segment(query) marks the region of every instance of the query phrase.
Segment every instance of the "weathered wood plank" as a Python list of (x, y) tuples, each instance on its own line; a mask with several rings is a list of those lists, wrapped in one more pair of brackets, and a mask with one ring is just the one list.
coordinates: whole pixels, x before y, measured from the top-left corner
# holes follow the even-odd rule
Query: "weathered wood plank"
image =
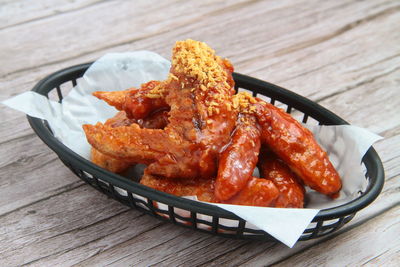
[[(346, 233), (346, 235), (341, 235), (333, 238), (330, 242), (326, 242), (313, 247), (278, 264), (278, 266), (295, 266), (300, 264), (307, 266), (315, 265), (316, 266), (333, 266), (356, 265), (360, 266), (366, 264), (374, 267), (373, 262), (380, 266), (395, 266), (392, 260), (397, 258), (397, 265), (400, 258), (399, 254), (400, 242), (398, 235), (400, 231), (400, 206), (398, 205), (390, 210), (372, 219), (363, 225), (363, 227), (356, 228)], [(247, 262), (246, 266), (251, 266), (263, 264), (263, 262), (253, 262)], [(369, 232), (369, 235), (365, 235), (364, 232)], [(390, 261), (385, 258), (388, 257)]]
[[(398, 45), (400, 38), (400, 34), (394, 32), (386, 25), (400, 24), (400, 17), (397, 12), (393, 13), (392, 8), (388, 8), (389, 12), (381, 12), (379, 16), (375, 16), (365, 22), (354, 25), (344, 32), (330, 39), (315, 43), (299, 51), (293, 52), (279, 56), (274, 56), (273, 50), (263, 62), (264, 67), (257, 64), (257, 60), (245, 63), (248, 71), (253, 75), (283, 86), (310, 98), (314, 100), (320, 100), (362, 85), (391, 72), (398, 66), (400, 59), (400, 49)], [(284, 40), (279, 43), (289, 42), (289, 37)], [(262, 53), (260, 49), (256, 54)], [(370, 36), (373, 31), (373, 38)]]
[[(307, 2), (279, 1), (266, 3), (261, 1), (239, 1), (235, 3), (209, 2), (171, 2), (158, 6), (145, 1), (120, 3), (110, 1), (74, 11), (74, 5), (83, 5), (91, 1), (82, 1), (78, 3), (61, 2), (66, 13), (53, 16), (54, 4), (38, 12), (15, 9), (18, 14), (29, 14), (14, 26), (0, 30), (1, 45), (0, 54), (3, 63), (0, 69), (0, 100), (30, 89), (40, 78), (60, 68), (94, 59), (108, 51), (123, 51), (141, 49), (150, 49), (167, 56), (174, 41), (190, 37), (208, 42), (221, 54), (230, 58), (238, 71), (271, 81), (310, 97), (351, 122), (381, 134), (386, 138), (375, 146), (384, 163), (387, 179), (382, 195), (370, 206), (357, 214), (354, 220), (336, 236), (297, 244), (292, 250), (279, 244), (223, 239), (162, 223), (149, 216), (142, 216), (136, 211), (127, 212), (126, 208), (84, 185), (57, 160), (55, 155), (33, 135), (23, 115), (0, 105), (0, 187), (0, 227), (2, 242), (8, 247), (0, 246), (0, 265), (16, 265), (26, 263), (39, 266), (48, 265), (96, 264), (133, 265), (195, 265), (199, 264), (230, 265), (256, 265), (282, 262), (288, 264), (307, 262), (302, 255), (311, 255), (315, 262), (324, 262), (329, 255), (323, 248), (332, 249), (338, 254), (352, 246), (356, 249), (362, 249), (358, 242), (380, 238), (377, 233), (367, 231), (372, 226), (385, 229), (385, 223), (397, 222), (398, 209), (393, 207), (399, 203), (400, 145), (398, 81), (400, 57), (400, 35), (395, 26), (400, 23), (398, 1), (319, 1)], [(379, 251), (370, 251), (370, 256), (359, 251), (353, 261), (343, 259), (344, 263), (364, 263), (374, 264), (397, 262), (396, 252), (389, 243), (383, 243)], [(124, 10), (124, 15), (117, 17), (108, 15), (118, 10)], [(386, 235), (394, 236), (398, 228), (388, 228)], [(28, 8), (32, 10), (47, 0), (42, 0)], [(85, 208), (72, 212), (83, 203)], [(79, 37), (85, 42), (71, 42)]]
[(71, 188), (82, 184), (58, 159), (58, 157), (47, 147), (43, 144), (41, 140), (34, 135), (28, 135), (0, 144), (1, 151), (0, 156), (0, 214), (3, 214), (35, 202), (43, 198), (60, 193)]
[(34, 22), (35, 21), (75, 10), (87, 7), (102, 1), (97, 0), (85, 0), (73, 1), (63, 0), (59, 1), (43, 0), (32, 1), (26, 0), (15, 0), (11, 1), (0, 1), (0, 30), (11, 27), (14, 27), (26, 23)]
[(394, 71), (389, 71), (386, 76), (378, 77), (355, 88), (348, 90), (341, 94), (334, 96), (319, 102), (324, 106), (347, 120), (351, 123), (368, 129), (374, 132), (386, 135), (391, 134), (391, 129), (397, 128), (400, 124), (400, 118), (398, 115), (400, 112), (400, 99), (398, 89), (400, 83), (398, 79), (400, 72), (400, 68), (394, 68)]
[[(105, 238), (112, 233), (118, 242), (149, 229), (161, 223), (159, 221), (153, 220), (137, 211), (130, 210), (116, 201), (112, 201), (88, 186), (82, 186), (75, 189), (39, 202), (26, 208), (21, 209), (13, 213), (0, 217), (2, 224), (0, 241), (4, 244), (8, 243), (8, 247), (1, 247), (0, 251), (2, 266), (9, 265), (19, 265), (34, 262), (53, 254), (62, 253), (74, 248), (79, 248), (87, 242), (91, 242)], [(134, 220), (138, 224), (131, 224)]]
[[(280, 43), (280, 49), (291, 46), (294, 38), (299, 38), (297, 32), (302, 32), (301, 39), (315, 38), (319, 35), (323, 35), (319, 27), (324, 27), (324, 32), (331, 32), (363, 18), (371, 12), (379, 12), (395, 6), (395, 2), (383, 2), (378, 5), (374, 2), (362, 3), (354, 2), (343, 2), (342, 8), (325, 10), (325, 5), (317, 5), (311, 2), (301, 3), (292, 8), (276, 8), (271, 6), (273, 13), (269, 14), (270, 6), (266, 6), (266, 2), (255, 2), (247, 5), (239, 4), (239, 8), (231, 10), (227, 8), (235, 4), (225, 5), (219, 2), (196, 4), (188, 2), (181, 3), (178, 10), (175, 5), (155, 6), (143, 12), (139, 5), (136, 9), (132, 2), (112, 3), (107, 6), (100, 5), (71, 14), (50, 18), (34, 25), (26, 25), (16, 30), (5, 32), (0, 32), (0, 38), (8, 41), (4, 44), (5, 48), (2, 53), (4, 62), (19, 62), (15, 64), (0, 68), (0, 73), (9, 73), (31, 68), (32, 64), (37, 68), (37, 63), (46, 64), (95, 52), (93, 48), (104, 50), (110, 47), (126, 44), (133, 49), (149, 48), (163, 54), (169, 54), (169, 49), (173, 41), (191, 36), (208, 42), (219, 51), (226, 51), (226, 47), (231, 47), (231, 53), (237, 54), (241, 51), (246, 52), (246, 56), (254, 55), (258, 52), (257, 47), (263, 49), (263, 53), (268, 52), (270, 44), (276, 44), (273, 38), (280, 35), (274, 30), (279, 27), (292, 38), (287, 38), (285, 43)], [(45, 54), (41, 42), (24, 42), (24, 38), (33, 38), (30, 33), (41, 36), (41, 40), (46, 40), (47, 44), (54, 44), (50, 47), (46, 46)], [(128, 11), (117, 18), (105, 16), (115, 9)], [(77, 33), (85, 37), (85, 42), (73, 42)], [(13, 53), (19, 43), (24, 43), (24, 49), (17, 54)], [(250, 20), (262, 22), (255, 25), (249, 29), (246, 22)], [(149, 13), (153, 14), (151, 27), (147, 26)], [(247, 41), (251, 37), (253, 45), (249, 46), (250, 51), (246, 50)], [(62, 51), (57, 45), (61, 42), (69, 43), (68, 47), (63, 45)], [(224, 14), (224, 10), (230, 14), (222, 21), (220, 16)], [(283, 24), (278, 18), (289, 18), (288, 23)], [(182, 16), (176, 21), (174, 16), (169, 15), (177, 13)], [(327, 21), (323, 23), (319, 20), (322, 15), (326, 16)], [(43, 31), (44, 25), (54, 26), (49, 30)], [(242, 33), (236, 38), (225, 38), (238, 33)], [(107, 34), (92, 31), (100, 28)], [(264, 34), (254, 34), (262, 30)], [(179, 10), (185, 10), (184, 16)], [(318, 10), (323, 12), (318, 17)], [(99, 22), (96, 17), (103, 17)], [(96, 18), (91, 18), (95, 13)], [(234, 31), (229, 33), (230, 28)], [(29, 61), (34, 58), (34, 62)]]
[[(233, 2), (227, 3), (219, 1), (197, 2), (199, 1), (183, 2), (176, 5), (166, 2), (155, 2), (149, 5), (148, 1), (112, 1), (99, 5), (95, 5), (58, 16), (51, 17), (31, 23), (21, 25), (15, 28), (0, 30), (0, 38), (5, 41), (0, 55), (5, 58), (3, 62), (20, 62), (17, 64), (0, 67), (0, 73), (7, 73), (35, 67), (39, 64), (45, 64), (83, 55), (89, 52), (112, 47), (119, 44), (130, 43), (166, 32), (173, 28), (188, 24), (201, 19), (203, 15), (213, 10), (224, 8), (236, 4)], [(176, 11), (181, 15), (178, 21), (172, 16)], [(84, 38), (84, 42), (78, 39), (77, 36)], [(13, 59), (8, 53), (14, 53)], [(112, 16), (108, 14), (118, 14), (118, 16)], [(41, 40), (47, 40), (43, 44)], [(31, 41), (26, 42), (26, 38)]]

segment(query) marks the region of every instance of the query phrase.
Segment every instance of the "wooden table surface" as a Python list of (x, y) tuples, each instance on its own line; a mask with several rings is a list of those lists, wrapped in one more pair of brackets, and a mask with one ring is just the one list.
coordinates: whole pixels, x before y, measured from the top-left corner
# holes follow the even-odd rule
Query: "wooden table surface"
[(0, 266), (67, 266), (71, 265), (92, 266), (112, 265), (123, 266), (228, 265), (261, 266), (265, 265), (294, 266), (325, 265), (329, 266), (394, 265), (400, 261), (400, 114), (400, 2), (380, 0), (364, 1), (292, 1), (288, 0), (272, 1), (142, 1), (0, 0), (0, 101), (29, 90), (43, 77), (62, 68), (94, 60), (108, 52), (129, 51), (144, 49), (155, 51), (168, 58), (174, 41), (189, 38), (205, 41), (221, 55), (230, 59), (238, 72), (250, 75), (290, 89), (319, 103), (353, 124), (364, 127), (385, 138), (374, 146), (382, 159), (386, 174), (386, 181), (382, 192), (375, 202), (358, 213), (351, 222), (335, 234), (315, 240), (297, 243), (292, 250), (279, 243), (232, 240), (197, 232), (161, 221), (125, 206), (106, 197), (80, 180), (61, 163), (55, 154), (33, 133), (24, 115), (0, 104)]

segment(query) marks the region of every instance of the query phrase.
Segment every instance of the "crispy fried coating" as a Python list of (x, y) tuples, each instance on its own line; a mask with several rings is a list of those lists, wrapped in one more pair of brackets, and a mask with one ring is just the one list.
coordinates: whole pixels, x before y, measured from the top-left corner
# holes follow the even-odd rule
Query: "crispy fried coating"
[[(231, 133), (234, 128), (237, 114), (232, 107), (231, 97), (234, 93), (233, 84), (233, 79), (231, 75), (233, 68), (228, 62), (216, 56), (214, 51), (205, 44), (191, 40), (181, 42), (177, 42), (173, 50), (172, 64), (166, 101), (171, 109), (169, 115), (169, 123), (165, 130), (171, 130), (170, 135), (182, 142), (181, 147), (185, 152), (185, 158), (175, 156), (177, 163), (158, 161), (149, 166), (149, 171), (154, 174), (171, 177), (214, 177), (217, 169), (216, 163), (221, 149), (229, 142)], [(152, 97), (158, 94), (161, 98), (165, 94), (160, 87), (150, 92)], [(186, 156), (191, 157), (191, 161), (187, 160)]]
[(223, 202), (223, 203), (239, 205), (255, 206), (268, 207), (274, 207), (277, 199), (279, 195), (279, 190), (272, 181), (264, 179), (257, 178), (252, 176), (248, 181), (244, 188), (229, 200)]
[(230, 199), (231, 197), (235, 195), (245, 186), (252, 175), (257, 163), (261, 144), (260, 140), (261, 130), (254, 115), (242, 114), (238, 119), (236, 128), (231, 138), (231, 141), (226, 148), (221, 154), (219, 161), (218, 174), (216, 179), (215, 192), (216, 197), (221, 201)]
[(282, 208), (303, 208), (304, 204), (304, 200), (305, 190), (303, 185), (299, 182), (298, 178), (290, 169), (285, 163), (276, 157), (273, 152), (262, 150), (260, 157), (259, 164), (258, 164), (262, 177), (269, 180), (273, 182), (279, 190), (279, 196), (276, 201), (275, 207)]
[[(91, 152), (91, 161), (97, 165), (110, 171), (116, 173), (123, 172), (131, 166), (135, 164), (134, 162), (118, 159), (104, 154), (92, 147)], [(127, 118), (125, 111), (118, 112), (114, 117), (107, 120), (104, 124), (113, 128), (117, 127), (130, 125), (136, 121)]]
[(153, 81), (148, 82), (142, 85), (140, 90), (134, 90), (130, 91), (126, 96), (123, 108), (127, 113), (129, 117), (137, 119), (141, 119), (147, 117), (151, 113), (157, 110), (170, 108), (166, 102), (164, 97), (149, 97), (150, 91), (151, 91), (158, 87), (168, 86), (166, 82)]
[(166, 102), (164, 97), (154, 97), (148, 96), (153, 89), (154, 91), (156, 87), (164, 86), (165, 83), (161, 83), (160, 81), (151, 81), (141, 85), (141, 88), (139, 89), (132, 88), (128, 90), (118, 91), (112, 91), (108, 92), (98, 91), (93, 93), (94, 96), (106, 102), (110, 105), (115, 107), (116, 109), (125, 111), (129, 118), (138, 120), (143, 119), (155, 111), (160, 110), (164, 110), (169, 108)]
[[(164, 128), (167, 123), (167, 111), (158, 111), (143, 119), (137, 121), (133, 119), (129, 119), (124, 111), (120, 111), (113, 117), (107, 120), (104, 124), (113, 128), (118, 127), (131, 125), (133, 123), (138, 123), (141, 127), (145, 128), (156, 129)], [(116, 173), (122, 172), (135, 164), (135, 162), (133, 161), (122, 160), (102, 153), (94, 148), (91, 148), (91, 159), (93, 163), (110, 171)]]
[(107, 120), (104, 124), (109, 126), (113, 128), (118, 127), (124, 126), (128, 126), (138, 121), (131, 119), (129, 119), (124, 111), (120, 111), (113, 117)]
[(124, 106), (126, 95), (131, 91), (137, 91), (137, 90), (133, 88), (131, 89), (120, 91), (97, 91), (92, 93), (93, 96), (97, 97), (97, 98), (106, 102), (110, 105), (115, 107), (118, 110), (122, 111)]
[(337, 172), (331, 163), (326, 152), (321, 148), (314, 138), (312, 133), (291, 116), (282, 110), (270, 104), (260, 100), (255, 104), (257, 109), (256, 114), (259, 122), (262, 128), (262, 133), (261, 137), (262, 141), (288, 165), (301, 179), (306, 185), (319, 192), (331, 196), (337, 193), (341, 188), (341, 181)]
[[(168, 79), (147, 92), (147, 97), (151, 99), (165, 99), (166, 104), (170, 107), (168, 123), (164, 130), (142, 129), (136, 124), (115, 128), (100, 124), (83, 126), (88, 140), (95, 148), (104, 153), (113, 157), (145, 163), (151, 163), (148, 168), (151, 174), (174, 178), (184, 178), (207, 177), (216, 175), (218, 155), (222, 148), (229, 142), (231, 133), (235, 125), (237, 113), (232, 107), (233, 81), (231, 74), (233, 69), (229, 62), (216, 56), (214, 51), (204, 43), (191, 40), (177, 42), (173, 50), (171, 73)], [(130, 109), (126, 105), (124, 110)]]
[[(113, 128), (107, 125), (99, 123), (95, 125), (82, 125), (89, 143), (98, 150), (103, 153), (110, 156), (121, 159), (141, 163), (146, 163), (155, 158), (162, 157), (166, 154), (162, 150), (167, 148), (164, 143), (159, 141), (167, 138), (167, 137), (163, 130), (157, 129), (142, 129), (139, 125), (135, 123), (129, 126), (124, 126)], [(152, 149), (158, 147), (158, 149)]]
[(125, 126), (129, 126), (134, 123), (137, 123), (140, 127), (150, 129), (161, 129), (165, 128), (168, 123), (168, 110), (159, 110), (150, 114), (143, 119), (135, 120), (137, 119), (129, 119), (125, 111), (120, 111), (113, 117), (107, 120), (104, 124), (113, 128), (118, 127)]
[(119, 173), (124, 171), (136, 163), (132, 162), (131, 162), (114, 158), (104, 154), (100, 152), (94, 148), (92, 148), (91, 151), (91, 161), (95, 164), (107, 170), (115, 173)]
[(179, 196), (197, 196), (198, 200), (208, 202), (215, 202), (214, 191), (214, 179), (171, 179), (163, 177), (159, 177), (149, 174), (146, 169), (144, 174), (140, 181), (141, 184), (145, 185), (154, 189), (174, 195)]
[(157, 177), (152, 175), (145, 171), (145, 173), (141, 179), (140, 183), (157, 190), (178, 196), (196, 196), (198, 200), (208, 202), (231, 204), (239, 205), (258, 206), (270, 207), (274, 206), (275, 201), (279, 195), (279, 191), (272, 181), (269, 180), (251, 177), (241, 191), (239, 192), (233, 197), (225, 201), (221, 201), (216, 198), (214, 194), (214, 189), (215, 179), (170, 179), (163, 177)]
[(143, 119), (136, 120), (138, 121), (137, 122), (142, 128), (153, 129), (163, 129), (167, 126), (168, 122), (168, 115), (169, 111), (167, 110), (159, 110), (157, 111), (152, 113), (147, 116)]

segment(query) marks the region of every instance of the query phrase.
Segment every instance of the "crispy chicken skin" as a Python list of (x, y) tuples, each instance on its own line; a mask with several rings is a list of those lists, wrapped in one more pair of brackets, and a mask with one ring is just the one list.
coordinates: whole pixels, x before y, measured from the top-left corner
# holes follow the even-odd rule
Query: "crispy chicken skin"
[[(102, 153), (96, 149), (92, 147), (91, 152), (91, 161), (97, 165), (112, 172), (116, 173), (123, 172), (131, 166), (135, 164), (135, 162), (124, 160), (118, 159), (108, 155)], [(112, 127), (117, 127), (130, 125), (135, 121), (127, 118), (126, 113), (122, 111), (123, 112), (118, 112), (115, 116), (107, 120), (104, 124)]]
[(159, 81), (151, 81), (141, 85), (141, 88), (139, 89), (132, 88), (128, 90), (118, 91), (98, 91), (93, 93), (94, 96), (106, 102), (110, 105), (115, 107), (117, 110), (121, 110), (125, 111), (128, 117), (132, 119), (142, 119), (146, 117), (155, 111), (160, 110), (164, 110), (169, 109), (168, 105), (165, 101), (165, 97), (151, 97), (150, 92), (159, 86), (164, 86), (164, 84)]
[(274, 206), (275, 202), (279, 195), (279, 191), (272, 181), (253, 177), (250, 178), (240, 192), (228, 200), (222, 201), (215, 197), (214, 191), (215, 181), (214, 179), (170, 179), (163, 177), (157, 177), (149, 174), (145, 171), (140, 183), (157, 190), (178, 196), (196, 196), (199, 201), (209, 202), (240, 205), (271, 207)]
[(231, 73), (233, 69), (228, 62), (217, 57), (212, 49), (205, 44), (191, 40), (177, 42), (173, 50), (171, 73), (166, 81), (160, 83), (147, 92), (147, 97), (152, 99), (165, 98), (165, 101), (170, 108), (168, 125), (162, 130), (158, 129), (143, 129), (136, 124), (114, 128), (101, 124), (83, 126), (88, 140), (91, 145), (103, 153), (114, 157), (142, 163), (150, 163), (148, 170), (150, 174), (159, 175), (171, 178), (190, 178), (215, 176), (217, 169), (217, 161), (220, 150), (229, 142), (231, 133), (235, 125), (237, 113), (232, 107), (231, 98), (234, 93), (233, 84)]
[(246, 186), (247, 182), (251, 178), (257, 163), (261, 143), (260, 141), (261, 129), (257, 122), (256, 118), (252, 115), (247, 114), (239, 115), (236, 128), (232, 136), (231, 141), (226, 148), (220, 155), (218, 173), (215, 186), (215, 195), (220, 200), (228, 200)]
[(115, 158), (104, 154), (100, 152), (94, 148), (92, 148), (91, 151), (91, 161), (95, 164), (111, 172), (118, 173), (122, 172), (129, 168), (130, 167), (135, 164), (135, 162), (131, 162)]
[(227, 204), (244, 205), (253, 206), (270, 207), (274, 207), (276, 200), (280, 194), (278, 189), (272, 181), (255, 177), (251, 177), (243, 189), (229, 200), (222, 202)]
[[(143, 119), (139, 120), (129, 119), (124, 111), (120, 111), (113, 117), (107, 120), (104, 124), (113, 128), (118, 127), (131, 125), (133, 123), (138, 123), (142, 127), (146, 128), (155, 129), (164, 128), (167, 123), (167, 111), (159, 111), (154, 113)], [(119, 173), (124, 171), (135, 164), (136, 162), (116, 158), (102, 153), (94, 148), (92, 148), (91, 153), (91, 159), (93, 163), (110, 171), (115, 173)]]
[(122, 111), (124, 106), (126, 96), (128, 95), (130, 91), (137, 91), (137, 89), (132, 88), (132, 89), (120, 91), (96, 91), (91, 94), (99, 99), (104, 101), (111, 106), (115, 107), (118, 110)]
[(212, 179), (171, 179), (163, 177), (156, 176), (149, 174), (146, 169), (139, 183), (160, 191), (178, 196), (197, 196), (198, 200), (208, 202), (216, 202), (214, 194), (214, 180)]
[(321, 193), (332, 196), (338, 192), (341, 188), (341, 181), (339, 175), (331, 163), (326, 152), (320, 147), (314, 138), (312, 133), (291, 116), (282, 110), (270, 104), (259, 100), (256, 104), (256, 113), (258, 121), (262, 128), (261, 140), (265, 144), (295, 172), (306, 185)]
[(304, 186), (300, 183), (298, 178), (290, 169), (285, 163), (276, 157), (272, 151), (263, 150), (260, 155), (259, 163), (258, 164), (260, 171), (262, 177), (269, 180), (273, 182), (279, 190), (279, 196), (276, 201), (275, 207), (282, 208), (303, 208), (304, 204), (304, 197), (305, 191)]

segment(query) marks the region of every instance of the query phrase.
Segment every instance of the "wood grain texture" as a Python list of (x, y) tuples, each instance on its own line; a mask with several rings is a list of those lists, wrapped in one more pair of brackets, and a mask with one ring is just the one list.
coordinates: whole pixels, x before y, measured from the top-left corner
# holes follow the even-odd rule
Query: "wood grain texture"
[[(400, 206), (396, 206), (381, 215), (374, 218), (365, 223), (362, 228), (360, 227), (350, 230), (344, 235), (335, 236), (331, 240), (336, 240), (336, 242), (326, 242), (311, 248), (304, 252), (296, 255), (277, 265), (282, 266), (289, 266), (304, 265), (309, 266), (313, 265), (318, 266), (333, 266), (356, 265), (385, 266), (394, 264), (400, 260), (399, 252), (400, 242), (398, 235), (400, 231)], [(347, 243), (348, 247), (345, 251), (340, 247), (335, 244)], [(248, 266), (258, 265), (258, 263), (252, 262), (247, 262)], [(369, 237), (363, 235), (364, 230), (370, 233)], [(319, 255), (318, 259), (314, 259), (314, 255)], [(390, 246), (383, 245), (390, 242)]]
[(26, 23), (30, 23), (50, 17), (58, 15), (80, 9), (85, 8), (98, 3), (102, 1), (97, 0), (75, 1), (62, 0), (56, 1), (47, 0), (35, 1), (23, 0), (9, 1), (0, 1), (0, 30), (2, 29), (14, 27), (19, 26)]
[(395, 266), (398, 262), (400, 245), (396, 237), (399, 233), (400, 173), (400, 69), (400, 33), (397, 29), (400, 24), (400, 3), (395, 0), (356, 1), (352, 0), (328, 1), (262, 1), (252, 0), (222, 1), (52, 1), (0, 0), (0, 101), (28, 90), (43, 77), (61, 68), (93, 60), (108, 52), (149, 49), (169, 58), (170, 49), (175, 41), (189, 37), (207, 42), (221, 54), (233, 62), (237, 71), (269, 81), (291, 89), (318, 102), (353, 124), (361, 126), (385, 137), (374, 146), (383, 161), (386, 177), (384, 189), (376, 201), (356, 215), (350, 223), (333, 235), (315, 240), (300, 242), (290, 249), (281, 244), (227, 239), (200, 233), (162, 222), (121, 205), (86, 185), (65, 168), (54, 153), (37, 138), (30, 128), (24, 115), (0, 104), (0, 266), (17, 266), (27, 264), (31, 266), (93, 266), (104, 265), (127, 266), (194, 266), (198, 265), (227, 266), (301, 265), (350, 266), (368, 265)]

